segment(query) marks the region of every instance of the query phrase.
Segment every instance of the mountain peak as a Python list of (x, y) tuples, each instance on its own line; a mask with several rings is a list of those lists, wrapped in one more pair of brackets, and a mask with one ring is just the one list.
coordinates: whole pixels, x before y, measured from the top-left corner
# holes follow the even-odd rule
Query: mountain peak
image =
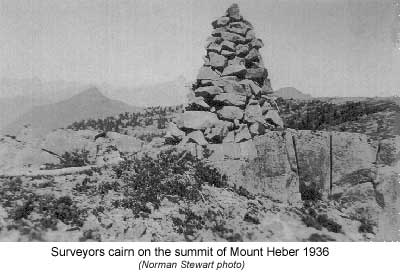
[(309, 100), (314, 98), (311, 95), (303, 93), (297, 89), (293, 87), (284, 87), (275, 91), (274, 94), (275, 96), (280, 97), (284, 99), (290, 99), (305, 100)]
[(82, 99), (87, 100), (104, 99), (108, 99), (97, 87), (93, 86), (84, 90), (71, 98), (74, 99)]

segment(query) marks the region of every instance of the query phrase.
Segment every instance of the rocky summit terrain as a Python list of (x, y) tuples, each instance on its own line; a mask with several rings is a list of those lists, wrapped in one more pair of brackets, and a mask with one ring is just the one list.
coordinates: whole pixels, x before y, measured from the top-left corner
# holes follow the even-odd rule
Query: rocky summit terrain
[(38, 134), (32, 127), (24, 127), (15, 134), (7, 134), (0, 138), (0, 240), (7, 241), (388, 241), (399, 240), (400, 152), (399, 103), (394, 99), (366, 99), (338, 101), (315, 99), (276, 98), (272, 92), (268, 75), (258, 51), (262, 44), (254, 35), (253, 26), (241, 16), (237, 5), (232, 5), (224, 16), (212, 22), (213, 32), (207, 43), (205, 62), (193, 86), (192, 94), (187, 107), (153, 108), (136, 113), (127, 113), (101, 118), (89, 115), (87, 119), (72, 120), (64, 127)]

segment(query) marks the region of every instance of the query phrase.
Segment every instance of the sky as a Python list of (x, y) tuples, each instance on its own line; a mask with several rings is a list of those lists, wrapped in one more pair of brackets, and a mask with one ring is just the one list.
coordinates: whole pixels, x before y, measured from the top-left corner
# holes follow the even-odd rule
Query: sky
[[(0, 0), (0, 77), (15, 78), (39, 78), (45, 81), (61, 80), (136, 87), (154, 83), (165, 82), (183, 76), (189, 81), (194, 79), (202, 63), (205, 41), (212, 31), (211, 22), (216, 18), (223, 15), (233, 0), (40, 0)], [(396, 9), (393, 0), (237, 0), (244, 18), (254, 25), (256, 35), (264, 41), (265, 45), (261, 52), (274, 89), (290, 86), (314, 96), (375, 96), (400, 94), (400, 48), (395, 44), (397, 29), (400, 34), (400, 8)]]

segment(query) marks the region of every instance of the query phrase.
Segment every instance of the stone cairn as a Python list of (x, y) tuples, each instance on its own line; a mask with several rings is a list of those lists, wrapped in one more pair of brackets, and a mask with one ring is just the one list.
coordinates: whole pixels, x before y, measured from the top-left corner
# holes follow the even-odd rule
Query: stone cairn
[(225, 16), (219, 18), (212, 22), (213, 30), (205, 45), (207, 54), (204, 58), (204, 64), (200, 69), (196, 81), (193, 85), (188, 104), (184, 113), (169, 125), (167, 134), (165, 138), (167, 143), (174, 144), (183, 144), (191, 142), (203, 145), (214, 143), (242, 142), (263, 134), (268, 130), (283, 129), (283, 122), (278, 113), (278, 108), (272, 96), (272, 90), (267, 70), (264, 66), (259, 50), (264, 45), (261, 39), (256, 38), (252, 24), (242, 18), (237, 4), (233, 4), (226, 12)]

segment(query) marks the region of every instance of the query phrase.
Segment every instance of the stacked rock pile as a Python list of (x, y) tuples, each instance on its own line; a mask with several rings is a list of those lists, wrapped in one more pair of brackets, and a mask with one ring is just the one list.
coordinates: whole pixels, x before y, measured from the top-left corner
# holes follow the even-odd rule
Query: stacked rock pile
[(174, 123), (170, 123), (166, 139), (172, 143), (179, 143), (194, 142), (201, 145), (210, 143), (239, 142), (249, 140), (255, 136), (264, 134), (266, 130), (273, 130), (283, 128), (283, 122), (278, 113), (278, 108), (271, 94), (272, 90), (267, 70), (264, 66), (259, 50), (263, 46), (263, 42), (255, 36), (252, 24), (241, 17), (238, 4), (233, 4), (226, 12), (225, 16), (219, 18), (212, 22), (213, 31), (208, 39), (205, 47), (207, 52), (204, 58), (204, 64), (200, 69), (192, 93), (189, 97), (189, 103), (184, 112)]

